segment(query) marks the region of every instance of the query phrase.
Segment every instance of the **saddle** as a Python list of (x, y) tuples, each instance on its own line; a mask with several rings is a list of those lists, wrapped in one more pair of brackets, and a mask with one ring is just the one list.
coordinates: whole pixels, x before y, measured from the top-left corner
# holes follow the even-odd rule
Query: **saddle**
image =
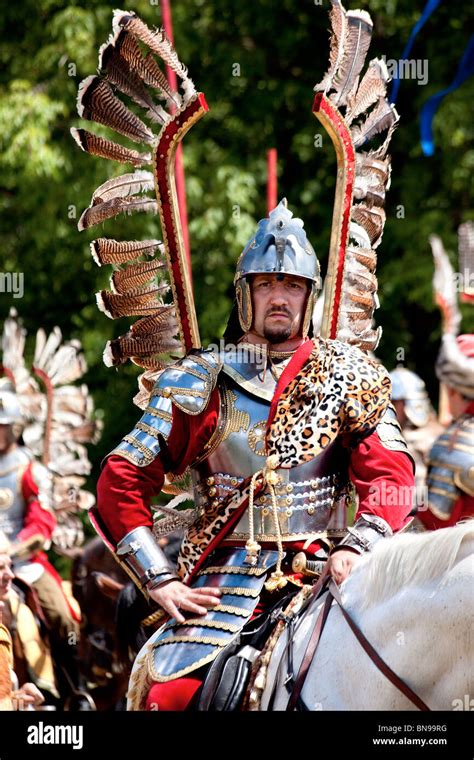
[(241, 711), (250, 681), (254, 664), (259, 656), (281, 617), (282, 611), (286, 608), (293, 597), (300, 593), (300, 589), (296, 588), (277, 601), (273, 607), (257, 616), (245, 625), (238, 636), (216, 657), (209, 670), (198, 695), (195, 710), (200, 711)]

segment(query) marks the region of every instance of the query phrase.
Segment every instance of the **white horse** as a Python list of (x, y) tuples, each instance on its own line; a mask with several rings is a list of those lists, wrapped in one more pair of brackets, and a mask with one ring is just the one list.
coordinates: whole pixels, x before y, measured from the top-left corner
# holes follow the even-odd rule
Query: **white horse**
[[(473, 660), (470, 636), (474, 607), (474, 520), (453, 527), (425, 534), (402, 534), (378, 543), (371, 554), (361, 559), (341, 588), (343, 604), (378, 653), (403, 681), (433, 710), (460, 710), (470, 703), (472, 693)], [(337, 605), (333, 603), (314, 658), (310, 666), (301, 695), (308, 710), (413, 710), (417, 709), (377, 668), (362, 648)], [(287, 644), (287, 631), (279, 639), (271, 658), (260, 709), (285, 710), (290, 695), (283, 683), (287, 675), (287, 659), (284, 650)], [(322, 601), (315, 604), (302, 616), (294, 635), (294, 675), (298, 673), (308, 640), (322, 605)], [(278, 679), (273, 701), (269, 701), (277, 675)]]

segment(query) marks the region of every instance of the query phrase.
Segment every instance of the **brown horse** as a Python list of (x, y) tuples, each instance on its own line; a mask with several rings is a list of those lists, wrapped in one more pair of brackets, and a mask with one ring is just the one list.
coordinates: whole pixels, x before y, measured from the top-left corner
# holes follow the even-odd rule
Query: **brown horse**
[[(81, 608), (82, 618), (79, 652), (82, 673), (86, 677), (89, 690), (93, 698), (98, 710), (114, 710), (123, 698), (126, 690), (128, 675), (127, 669), (118, 657), (116, 649), (116, 629), (115, 622), (117, 592), (128, 582), (128, 577), (115, 560), (110, 552), (100, 538), (96, 537), (91, 540), (74, 560), (72, 571), (72, 591)], [(100, 580), (102, 575), (106, 576), (116, 588), (115, 599), (104, 592)]]

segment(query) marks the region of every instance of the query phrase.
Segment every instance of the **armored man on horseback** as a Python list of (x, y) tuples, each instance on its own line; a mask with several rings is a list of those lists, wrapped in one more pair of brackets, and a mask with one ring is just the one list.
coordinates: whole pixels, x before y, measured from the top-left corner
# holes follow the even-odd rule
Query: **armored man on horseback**
[[(203, 670), (248, 620), (259, 604), (269, 608), (291, 572), (292, 558), (304, 548), (310, 558), (322, 547), (330, 549), (328, 562), (332, 576), (342, 582), (361, 553), (370, 550), (374, 543), (407, 525), (407, 507), (373, 505), (374, 483), (384, 492), (393, 488), (402, 491), (413, 484), (413, 468), (390, 404), (390, 382), (384, 368), (368, 359), (361, 351), (337, 341), (308, 338), (308, 329), (319, 278), (318, 261), (301, 225), (281, 203), (260, 226), (239, 260), (236, 277), (240, 338), (234, 349), (218, 354), (211, 351), (194, 352), (159, 377), (148, 407), (137, 426), (110, 455), (99, 482), (97, 520), (119, 558), (147, 594), (164, 608), (171, 619), (154, 639), (151, 666), (155, 681), (146, 703), (162, 709), (185, 709), (199, 686)], [(192, 470), (197, 514), (184, 539), (177, 569), (169, 566), (153, 535), (149, 501), (163, 486), (165, 473), (181, 474), (188, 467)], [(349, 499), (349, 481), (355, 485), (359, 501), (354, 527), (346, 531), (346, 505)]]
[[(97, 530), (144, 593), (164, 609), (164, 621), (137, 658), (129, 693), (130, 709), (184, 710), (194, 706), (207, 668), (257, 613), (266, 612), (326, 558), (328, 571), (337, 582), (343, 582), (362, 553), (408, 524), (411, 505), (397, 497), (413, 487), (413, 466), (390, 402), (391, 383), (386, 370), (363, 353), (376, 347), (381, 329), (373, 329), (373, 312), (377, 302), (376, 253), (384, 227), (383, 205), (390, 172), (387, 148), (398, 117), (384, 96), (388, 74), (384, 61), (376, 58), (361, 76), (372, 31), (371, 18), (363, 11), (346, 12), (339, 1), (333, 0), (331, 68), (316, 89), (313, 111), (335, 142), (338, 165), (336, 202), (325, 288), (324, 314), (320, 337), (312, 337), (312, 316), (320, 281), (319, 263), (302, 225), (282, 201), (260, 224), (239, 258), (235, 277), (236, 303), (228, 325), (225, 350), (203, 350), (200, 341), (174, 183), (174, 158), (179, 140), (208, 109), (202, 94), (197, 91), (162, 30), (152, 31), (134, 14), (115, 10), (112, 36), (99, 53), (99, 76), (90, 76), (79, 86), (78, 113), (146, 145), (144, 154), (79, 128), (72, 134), (83, 151), (139, 167), (153, 163), (154, 173), (142, 171), (109, 180), (96, 190), (78, 225), (81, 230), (129, 210), (158, 212), (163, 230), (163, 242), (96, 239), (91, 246), (96, 262), (115, 265), (111, 291), (101, 291), (97, 302), (109, 317), (142, 316), (125, 335), (111, 342), (103, 357), (109, 365), (120, 365), (130, 358), (145, 369), (136, 403), (145, 410), (141, 419), (108, 458), (98, 485), (98, 502), (91, 514)], [(164, 506), (154, 523), (150, 500), (188, 471), (193, 480), (194, 506), (192, 512)], [(176, 568), (171, 566), (156, 541), (167, 522), (172, 530), (181, 521), (187, 525)], [(170, 90), (156, 63), (159, 57), (179, 75), (182, 91)], [(148, 126), (123, 104), (120, 92), (147, 109)], [(173, 305), (160, 302), (165, 267), (172, 285)], [(358, 501), (353, 527), (346, 529), (347, 508), (355, 501), (354, 490)], [(183, 357), (163, 370), (164, 362), (181, 347)], [(359, 150), (374, 136), (382, 137), (378, 146), (368, 151)], [(155, 96), (165, 101), (169, 111), (155, 104)], [(159, 134), (152, 132), (153, 122), (162, 124)], [(157, 202), (143, 193), (154, 189)]]

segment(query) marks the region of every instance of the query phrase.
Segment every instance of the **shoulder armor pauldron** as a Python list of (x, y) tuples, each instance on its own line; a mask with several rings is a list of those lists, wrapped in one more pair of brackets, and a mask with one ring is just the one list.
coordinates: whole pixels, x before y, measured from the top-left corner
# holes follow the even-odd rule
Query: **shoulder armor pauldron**
[(210, 350), (200, 350), (187, 356), (171, 367), (166, 368), (159, 376), (150, 396), (149, 403), (135, 428), (127, 435), (112, 453), (122, 456), (142, 468), (152, 463), (161, 449), (161, 439), (167, 440), (170, 434), (172, 425), (172, 408), (173, 404), (186, 414), (197, 415), (204, 411), (216, 384), (221, 365), (218, 354)]
[(427, 482), (428, 490), (428, 506), (434, 515), (440, 519), (448, 520), (451, 515), (454, 504), (462, 492), (474, 496), (474, 418), (464, 415), (451, 424), (445, 432), (436, 440), (429, 454), (429, 469)]
[(150, 405), (155, 398), (168, 398), (182, 411), (191, 415), (198, 415), (206, 408), (212, 392), (215, 387), (222, 364), (218, 354), (211, 350), (201, 350), (188, 355), (173, 366), (165, 369), (160, 375), (151, 394)]

